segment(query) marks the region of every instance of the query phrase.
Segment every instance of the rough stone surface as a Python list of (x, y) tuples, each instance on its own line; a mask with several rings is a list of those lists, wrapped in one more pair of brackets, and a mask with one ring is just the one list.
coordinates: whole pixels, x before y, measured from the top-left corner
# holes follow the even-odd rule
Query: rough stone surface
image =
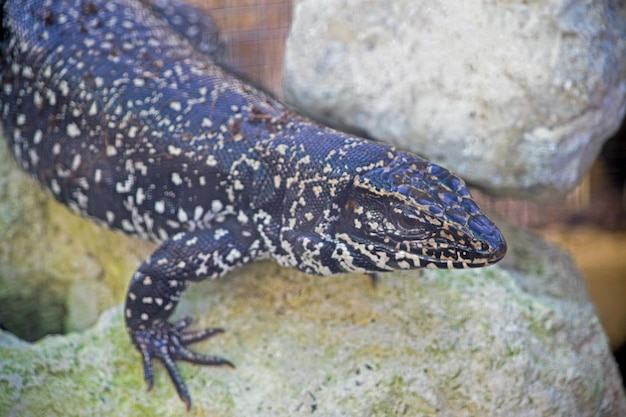
[[(0, 332), (0, 416), (181, 416), (297, 416), (304, 415), (337, 416), (595, 416), (620, 417), (626, 415), (626, 399), (596, 313), (588, 301), (583, 282), (568, 257), (536, 237), (501, 224), (511, 247), (501, 267), (462, 271), (416, 271), (383, 275), (375, 288), (367, 275), (347, 275), (325, 278), (304, 275), (268, 261), (241, 268), (220, 281), (195, 284), (182, 301), (176, 316), (192, 315), (198, 319), (197, 327), (222, 326), (227, 332), (195, 348), (226, 357), (236, 363), (237, 369), (205, 368), (184, 364), (180, 366), (194, 399), (194, 408), (187, 415), (161, 365), (156, 367), (155, 389), (148, 393), (142, 378), (140, 356), (131, 346), (123, 325), (121, 306), (106, 311), (96, 326), (82, 333), (49, 336), (31, 345), (6, 332)], [(45, 282), (26, 278), (64, 276), (65, 284), (49, 283), (60, 295), (79, 294), (67, 303), (69, 311), (109, 293), (119, 302), (140, 256), (136, 240), (96, 228), (86, 221), (67, 213), (40, 193), (29, 179), (14, 172), (16, 165), (0, 157), (1, 178), (12, 178), (0, 183), (2, 217), (11, 216), (18, 224), (4, 223), (0, 259), (3, 292), (10, 278), (14, 289), (23, 291), (22, 303), (42, 317), (50, 312), (29, 286), (45, 289)], [(8, 311), (16, 305), (2, 299), (3, 318), (18, 315), (24, 310)], [(11, 243), (27, 246), (28, 251), (16, 252)], [(27, 208), (22, 214), (9, 208), (22, 205)], [(87, 307), (84, 311), (101, 310), (100, 305)], [(122, 251), (134, 253), (122, 261)], [(93, 275), (112, 278), (91, 280)], [(116, 273), (105, 273), (115, 264)], [(3, 199), (11, 193), (12, 203)], [(8, 192), (18, 186), (20, 193)]]
[(284, 90), (288, 101), (308, 114), (341, 127), (365, 132), (372, 137), (412, 150), (454, 170), (469, 181), (496, 194), (531, 198), (537, 200), (553, 200), (565, 195), (587, 171), (605, 140), (618, 128), (626, 106), (626, 7), (624, 2), (555, 0), (547, 2), (509, 2), (434, 0), (419, 3), (412, 0), (298, 0), (286, 51)]

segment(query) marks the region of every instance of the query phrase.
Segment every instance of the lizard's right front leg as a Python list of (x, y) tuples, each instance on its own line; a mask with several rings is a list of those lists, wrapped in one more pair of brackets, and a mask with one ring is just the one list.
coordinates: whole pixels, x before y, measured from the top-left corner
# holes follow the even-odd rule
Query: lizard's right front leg
[(177, 368), (176, 361), (180, 360), (203, 365), (220, 365), (235, 366), (229, 361), (219, 357), (201, 354), (188, 349), (187, 345), (203, 340), (224, 331), (218, 328), (212, 328), (196, 331), (183, 331), (191, 322), (190, 317), (171, 324), (168, 320), (189, 282), (215, 278), (223, 275), (235, 267), (254, 259), (258, 250), (258, 239), (254, 239), (254, 233), (236, 234), (224, 228), (180, 233), (168, 239), (138, 268), (133, 277), (128, 290), (125, 309), (126, 326), (132, 342), (142, 355), (144, 370), (144, 377), (150, 389), (153, 384), (152, 359), (160, 360), (166, 368), (177, 390), (179, 396), (190, 409), (191, 399), (187, 388)]

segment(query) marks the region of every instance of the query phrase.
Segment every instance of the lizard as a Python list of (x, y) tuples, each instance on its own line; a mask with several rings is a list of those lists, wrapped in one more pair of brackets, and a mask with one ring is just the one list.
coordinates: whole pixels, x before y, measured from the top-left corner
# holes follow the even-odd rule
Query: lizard
[(463, 180), (449, 170), (406, 151), (326, 127), (295, 112), (270, 95), (246, 83), (215, 62), (219, 49), (212, 21), (196, 17), (196, 9), (178, 1), (143, 0), (0, 0), (0, 108), (2, 129), (16, 160), (50, 194), (74, 212), (106, 227), (155, 242), (159, 247), (133, 272), (122, 309), (129, 338), (142, 357), (144, 379), (150, 389), (153, 384), (153, 360), (163, 363), (179, 396), (189, 410), (192, 398), (176, 364), (180, 360), (202, 365), (235, 366), (227, 359), (196, 352), (187, 346), (223, 332), (221, 328), (187, 330), (192, 319), (169, 320), (186, 288), (192, 283), (223, 276), (237, 267), (257, 259), (274, 259), (278, 264), (311, 274), (326, 275), (350, 272), (371, 273), (418, 268), (466, 268), (493, 265), (505, 255), (507, 247), (501, 232), (474, 201)]

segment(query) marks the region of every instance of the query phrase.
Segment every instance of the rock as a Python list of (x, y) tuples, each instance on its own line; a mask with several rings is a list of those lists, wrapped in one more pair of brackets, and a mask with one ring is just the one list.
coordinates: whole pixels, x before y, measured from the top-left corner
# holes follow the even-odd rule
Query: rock
[[(351, 415), (515, 416), (522, 415), (623, 416), (626, 410), (623, 393), (597, 317), (589, 303), (528, 294), (501, 268), (470, 271), (433, 271), (386, 275), (374, 289), (366, 276), (345, 276), (321, 279), (282, 269), (269, 261), (246, 268), (219, 282), (198, 285), (187, 295), (178, 316), (190, 314), (200, 318), (198, 326), (226, 326), (230, 331), (196, 348), (226, 357), (238, 364), (235, 370), (184, 365), (180, 367), (193, 395), (196, 415), (244, 416)], [(0, 340), (0, 380), (7, 389), (0, 396), (1, 415), (47, 415), (44, 410), (54, 410), (59, 415), (181, 415), (184, 411), (162, 367), (157, 365), (155, 389), (147, 391), (142, 380), (139, 355), (130, 348), (119, 307), (107, 312), (97, 326), (83, 333), (48, 337), (35, 344), (20, 343), (6, 333)]]
[[(536, 237), (501, 224), (509, 242), (509, 254), (499, 267), (460, 271), (427, 270), (384, 274), (375, 288), (367, 275), (346, 275), (324, 278), (310, 276), (264, 261), (239, 269), (219, 281), (196, 284), (185, 294), (175, 317), (190, 315), (198, 319), (196, 327), (225, 327), (227, 332), (195, 347), (199, 350), (229, 358), (238, 368), (203, 368), (183, 363), (180, 367), (194, 400), (193, 415), (248, 416), (361, 416), (409, 415), (414, 416), (532, 416), (553, 415), (619, 417), (626, 415), (626, 400), (596, 312), (589, 302), (582, 279), (567, 256)], [(12, 217), (17, 223), (2, 223), (1, 276), (15, 280), (13, 289), (23, 292), (19, 304), (4, 296), (2, 314), (27, 325), (23, 304), (42, 318), (56, 308), (58, 316), (102, 297), (122, 302), (128, 279), (150, 245), (139, 250), (136, 240), (104, 230), (66, 212), (37, 189), (4, 155), (0, 155), (1, 183), (1, 203), (0, 218)], [(140, 356), (130, 345), (119, 306), (104, 312), (97, 325), (83, 332), (49, 336), (35, 343), (26, 343), (7, 332), (0, 332), (0, 416), (63, 415), (181, 416), (185, 411), (162, 366), (155, 366), (155, 387), (149, 392), (143, 383)], [(39, 301), (48, 284), (64, 301), (55, 307)], [(107, 303), (94, 302), (82, 314), (92, 316)], [(19, 207), (23, 198), (26, 211), (10, 211), (6, 207)]]
[(495, 194), (543, 200), (557, 200), (574, 187), (591, 165), (605, 140), (618, 128), (626, 107), (626, 11), (624, 3), (573, 1), (496, 3), (479, 0), (460, 3), (452, 0), (415, 3), (410, 0), (387, 1), (357, 0), (299, 0), (296, 5), (286, 52), (284, 90), (287, 101), (314, 117), (346, 129), (365, 132), (372, 137), (413, 151), (452, 169), (472, 183)]

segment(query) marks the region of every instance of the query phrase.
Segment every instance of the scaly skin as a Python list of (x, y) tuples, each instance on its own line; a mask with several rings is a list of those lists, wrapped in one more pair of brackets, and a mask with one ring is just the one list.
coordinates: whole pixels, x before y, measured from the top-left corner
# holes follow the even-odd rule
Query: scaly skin
[(372, 272), (423, 267), (454, 268), (479, 267), (497, 262), (506, 252), (506, 243), (495, 225), (479, 210), (462, 181), (447, 170), (412, 154), (321, 126), (291, 111), (271, 97), (232, 76), (213, 63), (211, 57), (219, 48), (211, 24), (193, 23), (195, 10), (173, 1), (166, 6), (159, 0), (4, 0), (2, 4), (1, 74), (0, 109), (4, 132), (17, 161), (58, 200), (77, 213), (114, 229), (160, 243), (159, 247), (134, 273), (127, 293), (125, 313), (128, 334), (143, 357), (145, 380), (152, 386), (152, 359), (163, 361), (181, 398), (190, 408), (191, 398), (175, 364), (178, 359), (206, 365), (232, 365), (228, 360), (192, 352), (186, 346), (222, 331), (217, 328), (185, 333), (189, 318), (172, 324), (168, 320), (188, 283), (220, 277), (238, 266), (260, 258), (273, 258), (280, 264), (314, 274), (326, 275), (342, 272)]

